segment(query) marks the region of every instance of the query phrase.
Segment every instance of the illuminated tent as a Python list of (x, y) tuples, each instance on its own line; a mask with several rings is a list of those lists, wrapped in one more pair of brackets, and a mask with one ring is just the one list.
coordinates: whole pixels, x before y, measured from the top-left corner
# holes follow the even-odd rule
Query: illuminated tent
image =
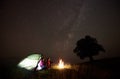
[(34, 54), (30, 55), (23, 59), (18, 65), (18, 67), (28, 69), (26, 70), (30, 70), (34, 69), (37, 65), (39, 60), (41, 59), (42, 55), (40, 54)]

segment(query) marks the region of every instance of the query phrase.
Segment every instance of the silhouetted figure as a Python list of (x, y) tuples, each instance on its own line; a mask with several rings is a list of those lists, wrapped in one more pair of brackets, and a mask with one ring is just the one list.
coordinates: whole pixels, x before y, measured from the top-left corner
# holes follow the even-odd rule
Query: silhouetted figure
[(47, 58), (46, 64), (47, 68), (47, 69), (51, 68), (51, 63), (52, 63), (50, 58)]
[(75, 51), (73, 52), (77, 54), (77, 56), (78, 56), (82, 59), (86, 58), (84, 57), (89, 57), (91, 62), (92, 60), (93, 62), (93, 57), (94, 55), (98, 55), (99, 53), (99, 51), (101, 51), (105, 52), (105, 49), (99, 44), (98, 44), (96, 39), (91, 37), (88, 35), (86, 35), (85, 38), (78, 40), (76, 46), (77, 44), (76, 48), (72, 51)]

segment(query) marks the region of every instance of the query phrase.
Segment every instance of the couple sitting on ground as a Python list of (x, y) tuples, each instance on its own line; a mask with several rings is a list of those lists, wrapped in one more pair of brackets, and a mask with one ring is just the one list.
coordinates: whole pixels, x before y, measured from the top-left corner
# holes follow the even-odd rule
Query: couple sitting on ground
[(42, 57), (39, 61), (37, 65), (36, 70), (38, 70), (49, 69), (51, 66), (51, 62), (50, 58), (47, 58), (46, 60)]

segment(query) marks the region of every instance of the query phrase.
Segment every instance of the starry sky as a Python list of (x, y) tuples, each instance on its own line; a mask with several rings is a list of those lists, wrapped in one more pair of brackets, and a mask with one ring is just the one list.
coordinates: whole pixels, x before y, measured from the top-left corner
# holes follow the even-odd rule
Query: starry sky
[(99, 52), (101, 53), (99, 55), (94, 58), (98, 59), (107, 58), (120, 56), (120, 9), (120, 5), (119, 0), (1, 0), (0, 5), (0, 29), (0, 58), (23, 58), (30, 54), (34, 52), (41, 53), (47, 57), (51, 57), (53, 61), (55, 61), (60, 58), (63, 58), (65, 61), (70, 62), (80, 62), (83, 60), (80, 60), (73, 52), (74, 47), (75, 49), (76, 43), (79, 39), (84, 38), (85, 35), (89, 35), (96, 38), (97, 39), (99, 44), (104, 45), (102, 46), (106, 49), (106, 53)]

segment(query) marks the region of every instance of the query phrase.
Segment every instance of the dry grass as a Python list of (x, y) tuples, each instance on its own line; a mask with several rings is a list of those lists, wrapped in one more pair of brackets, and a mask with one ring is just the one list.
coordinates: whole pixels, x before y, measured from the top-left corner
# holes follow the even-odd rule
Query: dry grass
[(55, 69), (51, 69), (39, 71), (34, 72), (32, 71), (27, 71), (23, 69), (17, 69), (13, 70), (11, 79), (116, 79), (116, 77), (119, 77), (120, 70), (119, 66), (120, 66), (119, 64), (116, 64), (118, 62), (113, 63), (115, 62), (112, 62), (106, 64), (106, 61), (105, 63), (97, 61), (97, 62), (93, 64), (92, 62), (92, 64), (88, 63), (84, 63), (77, 65), (72, 65), (70, 69), (61, 69), (63, 70)]
[(83, 64), (85, 65), (74, 65), (73, 64), (72, 69), (65, 69), (61, 70), (55, 69), (45, 70), (36, 72), (36, 74), (35, 74), (31, 77), (29, 78), (32, 79), (110, 79), (110, 72), (106, 70), (97, 68), (97, 67), (91, 65), (87, 65)]

